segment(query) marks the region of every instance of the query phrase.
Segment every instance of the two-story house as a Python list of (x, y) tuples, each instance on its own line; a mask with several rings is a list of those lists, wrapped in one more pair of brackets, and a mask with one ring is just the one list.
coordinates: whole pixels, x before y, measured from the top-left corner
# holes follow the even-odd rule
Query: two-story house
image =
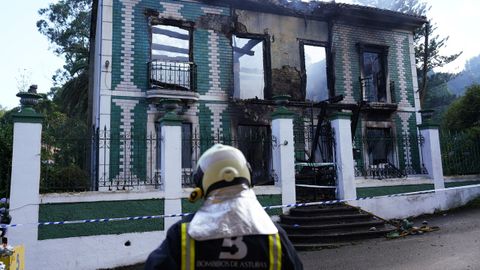
[[(271, 184), (271, 113), (276, 105), (275, 96), (290, 95), (288, 109), (294, 112), (296, 158), (298, 162), (328, 162), (332, 160), (331, 142), (328, 138), (328, 115), (334, 111), (352, 111), (352, 129), (357, 175), (386, 177), (392, 175), (420, 173), (422, 167), (416, 127), (420, 119), (414, 51), (413, 31), (426, 22), (425, 18), (374, 8), (331, 2), (310, 2), (271, 0), (102, 0), (98, 10), (93, 97), (93, 123), (100, 132), (97, 156), (98, 189), (114, 189), (135, 186), (157, 186), (161, 185), (159, 154), (160, 127), (156, 122), (169, 110), (174, 109), (182, 119), (182, 165), (184, 186), (190, 185), (189, 176), (201, 152), (214, 142), (231, 143), (240, 148), (252, 164), (255, 183)], [(166, 103), (177, 100), (176, 107)]]

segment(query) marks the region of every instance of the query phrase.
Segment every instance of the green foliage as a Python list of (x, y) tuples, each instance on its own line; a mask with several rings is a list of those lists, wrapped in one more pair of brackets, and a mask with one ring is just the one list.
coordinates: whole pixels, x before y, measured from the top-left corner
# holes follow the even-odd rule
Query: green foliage
[(455, 75), (448, 73), (433, 73), (429, 78), (428, 89), (424, 103), (422, 108), (434, 109), (435, 113), (433, 117), (434, 123), (440, 123), (443, 116), (448, 107), (456, 100), (456, 96), (450, 92), (449, 88), (448, 83)]
[(442, 155), (442, 161), (444, 173), (446, 175), (457, 175), (476, 174), (480, 173), (480, 128), (476, 127), (463, 132), (442, 131), (440, 135)]
[(467, 90), (464, 96), (461, 97), (450, 106), (444, 116), (443, 123), (444, 127), (450, 130), (457, 131), (468, 131), (473, 135), (477, 134), (480, 135), (480, 85), (471, 85)]
[(41, 158), (42, 162), (41, 173), (41, 192), (64, 191), (82, 191), (89, 190), (87, 168), (89, 148), (92, 141), (88, 134), (85, 119), (78, 117), (71, 117), (59, 110), (59, 106), (53, 101), (45, 99), (38, 104), (36, 109), (45, 116), (42, 133), (42, 147)]
[(64, 67), (72, 76), (79, 74), (81, 70), (85, 69), (88, 61), (89, 51), (89, 40), (90, 20), (91, 0), (61, 0), (56, 3), (50, 4), (48, 8), (39, 9), (39, 13), (43, 18), (37, 22), (37, 27), (40, 33), (46, 36), (54, 46), (54, 52), (59, 55), (64, 55), (66, 59), (66, 63)]
[(92, 5), (92, 0), (62, 0), (51, 4), (46, 8), (40, 9), (39, 13), (43, 19), (37, 21), (37, 27), (40, 33), (46, 36), (53, 45), (54, 52), (58, 55), (64, 56), (66, 61), (63, 71), (59, 71), (52, 77), (58, 87), (52, 90), (53, 99), (57, 104), (61, 105), (61, 109), (69, 115), (85, 115), (88, 109), (88, 72), (89, 52), (90, 20)]
[(8, 111), (1, 109), (0, 112), (0, 197), (8, 196), (10, 184), (10, 180), (12, 157), (13, 135), (12, 113), (17, 109), (15, 109)]
[(89, 190), (89, 178), (87, 173), (77, 165), (72, 164), (65, 167), (58, 166), (58, 164), (48, 164), (54, 166), (42, 166), (42, 180), (40, 190), (41, 193), (53, 192), (78, 191), (85, 191)]

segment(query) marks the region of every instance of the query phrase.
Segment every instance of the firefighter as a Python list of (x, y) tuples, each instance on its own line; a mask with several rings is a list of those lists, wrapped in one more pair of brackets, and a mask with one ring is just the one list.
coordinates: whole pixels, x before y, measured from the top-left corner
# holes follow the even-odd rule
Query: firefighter
[(162, 244), (150, 254), (145, 265), (145, 269), (180, 269), (184, 270), (203, 269), (303, 269), (301, 261), (283, 229), (275, 225), (259, 203), (251, 187), (251, 176), (250, 167), (241, 151), (231, 146), (216, 144), (205, 152), (199, 160), (193, 176), (196, 187), (190, 196), (190, 202), (201, 198), (205, 199), (197, 212), (192, 216), (176, 223), (168, 231), (166, 238)]

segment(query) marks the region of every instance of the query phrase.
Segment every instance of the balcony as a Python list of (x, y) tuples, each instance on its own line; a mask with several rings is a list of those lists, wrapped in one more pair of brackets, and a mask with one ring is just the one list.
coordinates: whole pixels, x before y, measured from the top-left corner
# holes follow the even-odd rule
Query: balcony
[(189, 62), (180, 62), (168, 61), (154, 60), (148, 63), (150, 88), (147, 91), (147, 98), (153, 103), (157, 103), (160, 99), (167, 98), (177, 98), (189, 100), (198, 100), (199, 96), (196, 92), (196, 84), (197, 72), (195, 63)]
[(395, 96), (395, 86), (394, 81), (390, 81), (388, 88), (386, 83), (379, 79), (376, 80), (371, 77), (364, 78), (360, 78), (360, 100), (364, 103), (363, 110), (370, 111), (379, 111), (392, 112), (396, 110), (398, 106), (397, 107)]

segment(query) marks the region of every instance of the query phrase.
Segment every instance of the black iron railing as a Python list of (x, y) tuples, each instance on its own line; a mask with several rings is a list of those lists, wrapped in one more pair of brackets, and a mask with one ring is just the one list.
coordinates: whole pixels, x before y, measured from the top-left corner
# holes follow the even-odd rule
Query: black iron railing
[[(424, 141), (421, 135), (405, 133), (398, 137), (388, 136), (357, 136), (354, 141), (355, 175), (370, 178), (382, 179), (389, 178), (398, 178), (405, 177), (409, 175), (425, 174), (427, 173), (422, 160), (422, 153), (420, 148)], [(393, 161), (398, 160), (398, 162)]]
[(465, 132), (453, 132), (446, 130), (440, 132), (440, 138), (442, 157), (443, 170), (445, 175), (457, 175), (480, 174), (480, 139), (473, 132), (469, 133)]
[(173, 90), (196, 91), (196, 81), (197, 73), (196, 64), (189, 62), (178, 62), (168, 61), (154, 60), (149, 62), (150, 86), (152, 88), (157, 88), (164, 89)]
[[(297, 162), (303, 162), (308, 161), (325, 163), (323, 162), (334, 162), (334, 143), (333, 131), (329, 123), (326, 122), (321, 128), (319, 132), (317, 141), (315, 143), (315, 135), (317, 126), (309, 124), (300, 125), (294, 129), (295, 155)], [(316, 152), (312, 153), (314, 148)]]
[(395, 85), (394, 81), (390, 81), (389, 84), (390, 96), (390, 100), (388, 100), (387, 93), (386, 85), (380, 80), (374, 80), (371, 76), (366, 78), (359, 78), (360, 84), (360, 97), (362, 101), (367, 102), (393, 103), (396, 103), (395, 89)]
[(183, 145), (192, 148), (188, 149), (182, 149), (182, 153), (189, 153), (191, 156), (190, 162), (185, 163), (190, 165), (182, 167), (182, 185), (185, 187), (194, 187), (192, 174), (194, 169), (201, 154), (216, 143), (221, 143), (227, 145), (231, 145), (241, 150), (250, 164), (252, 171), (252, 182), (256, 185), (264, 185), (273, 184), (275, 180), (275, 176), (272, 170), (271, 156), (272, 148), (272, 137), (268, 134), (258, 133), (239, 137), (238, 135), (234, 136), (230, 134), (224, 134), (219, 130), (212, 134), (211, 130), (201, 130), (195, 129), (189, 138), (183, 137)]
[(98, 132), (96, 138), (97, 142), (97, 151), (98, 164), (97, 169), (98, 179), (97, 183), (99, 189), (106, 188), (110, 190), (125, 190), (143, 186), (150, 186), (157, 188), (162, 185), (161, 176), (158, 164), (158, 146), (160, 142), (155, 133), (146, 134), (142, 133), (124, 132), (114, 133), (105, 129)]

